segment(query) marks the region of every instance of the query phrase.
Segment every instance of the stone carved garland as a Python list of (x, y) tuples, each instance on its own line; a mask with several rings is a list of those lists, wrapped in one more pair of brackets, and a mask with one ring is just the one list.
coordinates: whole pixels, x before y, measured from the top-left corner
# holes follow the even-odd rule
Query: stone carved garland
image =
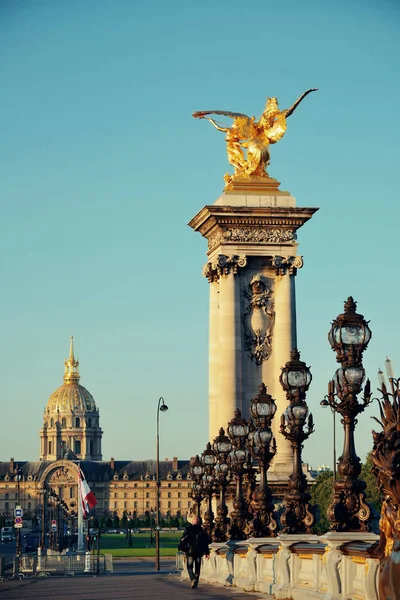
[(213, 250), (218, 245), (225, 242), (242, 243), (249, 243), (278, 244), (289, 243), (293, 244), (297, 238), (296, 232), (290, 229), (279, 227), (272, 228), (260, 227), (240, 227), (219, 230), (213, 234), (208, 238), (208, 244), (209, 250)]
[(266, 284), (261, 275), (257, 275), (243, 288), (244, 306), (242, 316), (243, 329), (244, 333), (244, 347), (250, 357), (257, 365), (261, 365), (263, 361), (268, 359), (271, 353), (272, 347), (272, 330), (275, 318), (274, 305), (272, 297), (272, 289), (268, 289)]

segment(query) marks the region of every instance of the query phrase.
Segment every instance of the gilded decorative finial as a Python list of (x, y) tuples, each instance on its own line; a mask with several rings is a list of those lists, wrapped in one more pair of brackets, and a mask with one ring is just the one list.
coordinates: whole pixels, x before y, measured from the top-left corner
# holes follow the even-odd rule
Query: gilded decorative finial
[[(277, 97), (268, 98), (264, 111), (258, 120), (253, 116), (249, 117), (242, 113), (237, 113), (226, 111), (198, 111), (193, 113), (193, 117), (201, 119), (206, 118), (218, 130), (226, 134), (228, 160), (234, 169), (234, 175), (227, 173), (224, 177), (226, 184), (225, 189), (233, 189), (236, 182), (240, 184), (247, 182), (251, 183), (260, 182), (271, 187), (278, 187), (279, 183), (274, 179), (270, 178), (266, 170), (270, 160), (269, 146), (279, 141), (285, 133), (287, 127), (286, 120), (294, 111), (303, 99), (310, 93), (316, 91), (315, 87), (303, 93), (289, 109), (279, 110)], [(230, 117), (233, 121), (231, 127), (219, 125), (210, 115), (219, 115)]]
[(80, 378), (79, 369), (79, 361), (75, 358), (74, 354), (73, 335), (70, 338), (70, 348), (69, 357), (64, 363), (64, 382), (67, 384), (75, 384), (79, 383)]

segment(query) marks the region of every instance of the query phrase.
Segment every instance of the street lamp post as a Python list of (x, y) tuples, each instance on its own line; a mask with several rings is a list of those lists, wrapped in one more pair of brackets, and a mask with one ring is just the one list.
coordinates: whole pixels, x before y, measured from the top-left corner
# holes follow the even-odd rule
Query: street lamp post
[(240, 409), (235, 409), (234, 418), (229, 422), (227, 432), (232, 444), (232, 449), (230, 453), (230, 468), (235, 477), (236, 483), (236, 489), (235, 498), (233, 504), (234, 509), (231, 513), (231, 526), (229, 532), (229, 536), (231, 540), (242, 540), (246, 538), (245, 530), (249, 516), (247, 505), (243, 495), (243, 478), (249, 456), (249, 452), (246, 444), (249, 431), (249, 426), (246, 420), (242, 417)]
[(196, 504), (196, 514), (197, 518), (201, 519), (201, 513), (200, 506), (203, 499), (203, 480), (204, 468), (200, 459), (197, 454), (196, 457), (191, 459), (190, 467), (189, 467), (191, 476), (194, 481), (191, 495)]
[(248, 436), (250, 451), (254, 458), (258, 460), (260, 476), (259, 484), (253, 492), (250, 501), (254, 517), (249, 524), (249, 536), (254, 537), (265, 537), (276, 536), (277, 524), (276, 515), (274, 511), (275, 507), (270, 489), (267, 482), (267, 473), (272, 459), (276, 453), (276, 443), (271, 430), (271, 424), (277, 408), (274, 400), (267, 392), (266, 386), (263, 382), (259, 388), (259, 393), (251, 401), (250, 410), (252, 417), (252, 427)]
[(216, 509), (217, 515), (215, 522), (215, 528), (213, 534), (213, 541), (218, 542), (222, 542), (226, 541), (226, 537), (228, 526), (230, 520), (227, 516), (228, 510), (226, 503), (225, 496), (227, 484), (227, 479), (229, 471), (228, 462), (228, 457), (232, 447), (232, 445), (223, 428), (219, 429), (219, 435), (214, 439), (213, 448), (217, 457), (217, 461), (215, 465), (215, 476), (219, 486), (220, 496), (219, 504)]
[(357, 395), (361, 392), (365, 374), (362, 362), (362, 356), (371, 338), (371, 331), (362, 314), (355, 313), (357, 306), (351, 296), (344, 304), (344, 312), (335, 319), (328, 334), (328, 339), (332, 348), (337, 353), (337, 361), (341, 365), (328, 385), (327, 401), (333, 410), (337, 411), (341, 415), (344, 428), (344, 438), (343, 453), (338, 462), (338, 478), (334, 483), (334, 490), (333, 501), (330, 505), (327, 512), (331, 530), (340, 531), (368, 531), (371, 512), (370, 506), (365, 502), (365, 482), (359, 479), (361, 471), (361, 462), (356, 453), (355, 447), (354, 432), (358, 414), (364, 411), (371, 401), (371, 392), (369, 379), (367, 380), (363, 394), (362, 402), (358, 402)]
[(215, 472), (214, 470), (217, 459), (215, 452), (211, 446), (210, 442), (208, 442), (205, 450), (201, 456), (201, 461), (204, 467), (203, 482), (203, 487), (208, 500), (207, 509), (204, 516), (204, 527), (211, 540), (214, 526), (214, 514), (212, 510), (212, 497), (214, 492), (216, 480), (215, 479)]
[[(288, 482), (288, 489), (284, 497), (284, 511), (281, 516), (281, 523), (285, 534), (311, 533), (311, 528), (315, 521), (314, 509), (309, 504), (311, 496), (307, 489), (307, 479), (302, 469), (302, 462), (301, 451), (303, 447), (303, 443), (314, 432), (312, 414), (308, 414), (308, 409), (305, 399), (312, 377), (309, 369), (304, 362), (300, 360), (300, 354), (297, 349), (291, 352), (290, 359), (282, 369), (280, 381), (290, 403), (281, 419), (280, 433), (291, 443), (293, 451), (293, 470)], [(308, 415), (307, 431), (304, 430)]]
[[(336, 414), (335, 409), (334, 411), (332, 407), (330, 407), (333, 417), (333, 478), (335, 482), (337, 477), (336, 455)], [(325, 397), (320, 403), (321, 406), (324, 407), (330, 406), (329, 402)]]
[(160, 411), (164, 412), (168, 410), (168, 406), (165, 404), (164, 400), (161, 396), (158, 401), (157, 412), (157, 424), (156, 447), (156, 525), (155, 530), (156, 552), (156, 558), (155, 567), (158, 572), (160, 569), (160, 502), (160, 490), (161, 484), (159, 476), (159, 415)]

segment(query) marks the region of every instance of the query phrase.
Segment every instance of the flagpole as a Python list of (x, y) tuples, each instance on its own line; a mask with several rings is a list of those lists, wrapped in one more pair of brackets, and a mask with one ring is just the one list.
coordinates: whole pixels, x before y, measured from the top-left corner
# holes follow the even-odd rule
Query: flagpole
[(78, 464), (79, 469), (78, 482), (78, 539), (77, 550), (82, 552), (85, 548), (84, 540), (83, 523), (83, 508), (81, 488), (81, 473), (80, 464)]

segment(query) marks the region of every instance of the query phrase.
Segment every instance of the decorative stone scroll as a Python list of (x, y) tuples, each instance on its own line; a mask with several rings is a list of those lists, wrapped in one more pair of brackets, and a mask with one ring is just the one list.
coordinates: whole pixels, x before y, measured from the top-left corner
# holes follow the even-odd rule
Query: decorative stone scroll
[(235, 276), (240, 268), (247, 266), (247, 260), (246, 256), (238, 256), (236, 255), (228, 256), (221, 254), (218, 257), (216, 262), (208, 262), (203, 268), (203, 275), (207, 278), (209, 282), (218, 281), (221, 275), (228, 275), (231, 271)]
[(290, 275), (296, 275), (298, 269), (303, 267), (303, 257), (299, 256), (293, 256), (283, 257), (277, 255), (273, 257), (272, 264), (276, 271), (276, 275), (285, 275), (288, 270)]
[(250, 357), (257, 365), (261, 365), (263, 361), (268, 359), (271, 353), (272, 347), (272, 330), (275, 318), (274, 305), (272, 297), (272, 289), (268, 288), (264, 278), (260, 275), (256, 275), (252, 279), (243, 289), (243, 294), (244, 300), (243, 307), (242, 319), (244, 335), (244, 347)]
[(214, 248), (222, 243), (230, 243), (285, 244), (294, 244), (297, 238), (295, 230), (282, 227), (266, 228), (268, 227), (238, 227), (234, 228), (220, 229), (208, 237), (208, 246), (209, 250), (213, 250)]

